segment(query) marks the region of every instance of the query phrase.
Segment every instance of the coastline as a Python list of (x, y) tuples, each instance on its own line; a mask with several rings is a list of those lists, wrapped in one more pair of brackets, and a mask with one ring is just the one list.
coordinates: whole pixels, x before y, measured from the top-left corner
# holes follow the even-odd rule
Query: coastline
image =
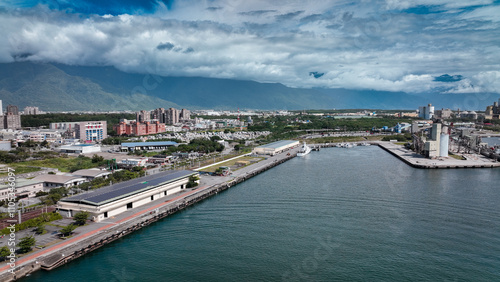
[[(298, 149), (294, 149), (280, 154), (276, 156), (267, 158), (263, 163), (257, 163), (234, 172), (234, 176), (228, 177), (218, 177), (215, 184), (207, 185), (183, 193), (179, 195), (173, 194), (174, 198), (164, 201), (155, 202), (152, 206), (140, 208), (132, 214), (85, 233), (79, 234), (74, 237), (58, 243), (52, 246), (35, 252), (19, 259), (14, 271), (14, 275), (7, 271), (9, 268), (7, 264), (0, 268), (0, 281), (14, 281), (40, 269), (49, 270), (54, 269), (103, 246), (118, 239), (196, 203), (204, 200), (237, 184), (242, 182), (295, 157)], [(100, 223), (94, 223), (95, 228)], [(290, 153), (289, 157), (286, 153)]]

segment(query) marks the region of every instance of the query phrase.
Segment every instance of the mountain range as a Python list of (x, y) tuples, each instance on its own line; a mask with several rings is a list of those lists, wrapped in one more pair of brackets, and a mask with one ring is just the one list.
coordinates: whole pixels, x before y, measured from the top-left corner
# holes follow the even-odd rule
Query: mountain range
[(499, 94), (486, 93), (478, 94), (450, 94), (430, 93), (410, 94), (403, 92), (394, 92), (369, 90), (302, 88), (291, 88), (279, 83), (261, 83), (253, 81), (197, 77), (168, 77), (149, 74), (128, 73), (109, 66), (73, 66), (61, 64), (25, 62), (0, 63), (0, 98), (3, 102), (4, 108), (8, 104), (18, 105), (21, 109), (27, 106), (37, 106), (44, 111), (84, 111), (149, 110), (161, 107), (166, 108), (170, 107), (194, 109), (236, 109), (289, 110), (316, 109), (346, 109), (350, 108), (383, 109), (404, 109), (413, 110), (430, 102), (438, 108), (445, 108), (473, 110), (483, 110), (499, 98)]

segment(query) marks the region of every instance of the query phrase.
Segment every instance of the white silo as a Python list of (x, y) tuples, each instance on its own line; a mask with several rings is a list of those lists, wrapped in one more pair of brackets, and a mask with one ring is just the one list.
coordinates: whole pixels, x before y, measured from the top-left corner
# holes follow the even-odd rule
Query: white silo
[(442, 131), (440, 135), (440, 145), (439, 143), (440, 148), (439, 153), (440, 157), (448, 157), (449, 145), (449, 138), (448, 131), (447, 127), (443, 126)]

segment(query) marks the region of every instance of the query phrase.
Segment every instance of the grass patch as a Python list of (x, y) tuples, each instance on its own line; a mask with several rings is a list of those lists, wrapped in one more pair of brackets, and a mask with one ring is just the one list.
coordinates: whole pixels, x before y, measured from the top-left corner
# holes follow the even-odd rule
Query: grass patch
[(393, 144), (397, 145), (401, 145), (403, 146), (408, 142), (396, 142)]
[(54, 158), (42, 160), (25, 161), (23, 162), (8, 164), (16, 170), (16, 174), (25, 173), (21, 170), (32, 169), (36, 169), (35, 171), (40, 170), (40, 167), (56, 168), (63, 172), (71, 172), (78, 169), (98, 167), (99, 163), (92, 163), (91, 158), (85, 157), (60, 157), (58, 158)]
[(458, 155), (453, 154), (449, 154), (449, 158), (450, 157), (454, 158), (458, 160), (463, 160), (463, 157)]
[[(213, 165), (202, 170), (204, 172), (215, 172), (215, 170), (221, 166), (225, 166), (230, 167), (235, 166), (236, 162), (241, 161), (250, 161), (250, 164), (252, 164), (260, 161), (266, 158), (261, 157), (255, 157), (245, 156), (239, 158), (215, 165)], [(243, 168), (244, 166), (237, 168)], [(238, 169), (233, 169), (233, 171), (236, 170)]]
[[(40, 167), (28, 166), (18, 166), (18, 164), (16, 163), (12, 163), (8, 165), (8, 166), (15, 169), (15, 171), (16, 175), (33, 172), (40, 171), (41, 169)], [(2, 172), (4, 173), (0, 173), (0, 177), (7, 176), (8, 174), (8, 172)]]

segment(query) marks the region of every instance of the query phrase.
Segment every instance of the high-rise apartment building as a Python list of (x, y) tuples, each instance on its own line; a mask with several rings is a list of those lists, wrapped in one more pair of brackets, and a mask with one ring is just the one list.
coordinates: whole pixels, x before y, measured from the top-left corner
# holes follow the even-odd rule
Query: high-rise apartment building
[(5, 129), (14, 129), (21, 128), (21, 118), (19, 114), (18, 107), (13, 105), (8, 105), (7, 107), (7, 111), (4, 115), (0, 116), (2, 117), (1, 127)]
[(182, 109), (180, 113), (180, 120), (189, 120), (190, 118), (190, 111), (186, 109)]
[(169, 108), (167, 111), (167, 119), (166, 123), (169, 124), (175, 124), (179, 123), (180, 117), (180, 111), (177, 109), (173, 108)]

